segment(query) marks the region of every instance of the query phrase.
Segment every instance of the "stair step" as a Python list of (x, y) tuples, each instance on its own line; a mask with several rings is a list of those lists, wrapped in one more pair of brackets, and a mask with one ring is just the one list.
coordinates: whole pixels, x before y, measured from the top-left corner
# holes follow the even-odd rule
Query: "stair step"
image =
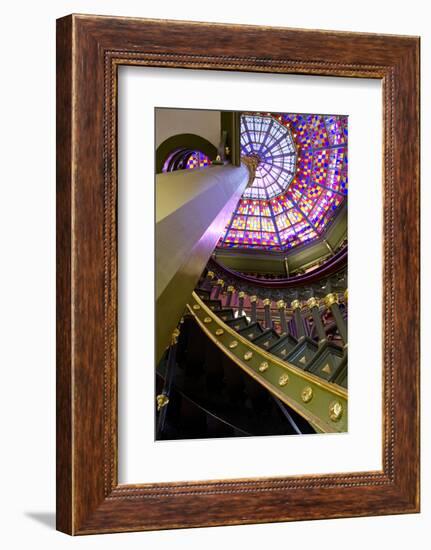
[(228, 309), (213, 310), (213, 311), (223, 322), (227, 322), (235, 319), (233, 309), (227, 308)]
[(307, 370), (328, 381), (337, 373), (342, 362), (345, 354), (343, 349), (327, 341), (317, 352), (310, 363), (307, 366)]
[(298, 343), (295, 347), (289, 354), (286, 359), (289, 362), (302, 369), (305, 369), (308, 364), (310, 363), (318, 349), (317, 343), (310, 338), (306, 337), (298, 341)]
[(273, 329), (268, 329), (254, 339), (253, 338), (253, 343), (266, 350), (267, 350), (279, 341), (280, 337), (277, 332)]
[(285, 360), (291, 351), (294, 349), (298, 342), (293, 336), (289, 334), (290, 335), (283, 336), (270, 347), (268, 351), (281, 359)]
[(251, 341), (264, 332), (264, 331), (260, 323), (256, 322), (252, 323), (245, 328), (238, 331), (240, 334), (246, 338)]
[(205, 299), (204, 302), (207, 306), (207, 307), (213, 311), (222, 309), (222, 304), (221, 300), (211, 300)]
[(227, 325), (231, 326), (234, 330), (239, 331), (248, 327), (249, 325), (248, 321), (246, 316), (241, 316), (241, 317), (230, 319), (232, 320), (225, 321)]
[(206, 300), (210, 300), (211, 296), (211, 292), (209, 290), (203, 289), (196, 289), (195, 291), (199, 298), (204, 301)]

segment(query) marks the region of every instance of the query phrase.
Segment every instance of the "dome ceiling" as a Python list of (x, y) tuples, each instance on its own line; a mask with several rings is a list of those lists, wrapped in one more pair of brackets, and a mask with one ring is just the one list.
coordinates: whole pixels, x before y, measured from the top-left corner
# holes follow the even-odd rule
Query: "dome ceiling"
[(251, 248), (284, 251), (320, 237), (347, 197), (347, 116), (260, 113), (242, 114), (241, 121), (241, 154), (244, 162), (254, 167), (254, 178), (244, 192), (218, 246), (222, 248)]
[(243, 198), (258, 199), (270, 199), (285, 191), (295, 175), (296, 167), (297, 152), (290, 129), (287, 125), (283, 125), (273, 117), (263, 116), (243, 115), (241, 119), (240, 140), (242, 158), (250, 159), (255, 162), (255, 174), (252, 183), (243, 193)]

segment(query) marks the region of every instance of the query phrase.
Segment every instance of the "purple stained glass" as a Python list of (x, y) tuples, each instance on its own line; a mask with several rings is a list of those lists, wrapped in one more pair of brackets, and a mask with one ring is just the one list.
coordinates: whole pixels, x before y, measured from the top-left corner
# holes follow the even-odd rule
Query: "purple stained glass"
[(285, 191), (296, 173), (296, 150), (290, 129), (272, 116), (265, 116), (243, 115), (241, 119), (241, 153), (243, 157), (248, 157), (256, 162), (255, 176), (253, 182), (244, 192), (243, 197), (269, 199)]
[(211, 163), (210, 159), (203, 153), (200, 151), (193, 151), (192, 153), (187, 160), (186, 165), (186, 169), (193, 169), (205, 167), (210, 165)]
[(243, 194), (218, 246), (228, 247), (287, 250), (317, 238), (324, 232), (339, 208), (343, 205), (347, 191), (348, 172), (347, 167), (347, 147), (348, 129), (346, 116), (309, 114), (249, 113), (241, 116), (241, 152), (243, 161), (254, 168), (254, 178)]

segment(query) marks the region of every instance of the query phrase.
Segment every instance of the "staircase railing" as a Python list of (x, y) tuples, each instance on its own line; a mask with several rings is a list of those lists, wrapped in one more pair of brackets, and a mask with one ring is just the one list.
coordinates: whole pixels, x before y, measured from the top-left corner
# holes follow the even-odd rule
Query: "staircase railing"
[(230, 326), (221, 320), (200, 298), (194, 291), (192, 297), (187, 307), (190, 313), (207, 336), (237, 365), (284, 403), (290, 407), (304, 418), (319, 432), (347, 432), (348, 420), (348, 391), (342, 387), (327, 381), (286, 361), (282, 360), (258, 346), (237, 332)]

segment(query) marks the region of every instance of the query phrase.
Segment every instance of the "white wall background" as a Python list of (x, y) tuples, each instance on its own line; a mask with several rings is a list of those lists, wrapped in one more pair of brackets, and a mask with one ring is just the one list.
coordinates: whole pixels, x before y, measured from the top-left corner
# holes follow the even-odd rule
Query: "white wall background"
[[(0, 111), (1, 190), (0, 211), (1, 256), (0, 283), (0, 361), (2, 377), (0, 382), (1, 474), (0, 522), (2, 547), (10, 549), (28, 546), (56, 550), (68, 547), (91, 548), (213, 548), (243, 546), (253, 549), (281, 543), (292, 548), (334, 548), (334, 540), (353, 549), (366, 547), (403, 549), (426, 538), (431, 518), (430, 431), (431, 402), (427, 391), (423, 392), (422, 421), (423, 430), (422, 515), (353, 519), (85, 537), (73, 539), (54, 531), (55, 329), (55, 18), (73, 12), (240, 23), (422, 35), (422, 151), (427, 152), (431, 149), (430, 98), (431, 35), (427, 3), (420, 0), (405, 2), (364, 0), (359, 2), (309, 0), (305, 3), (269, 0), (265, 2), (220, 0), (216, 2), (160, 0), (154, 3), (131, 0), (61, 0), (39, 3), (16, 0), (3, 5), (0, 38), (2, 42), (2, 77)], [(431, 225), (430, 216), (422, 215), (423, 334), (431, 330), (430, 286), (431, 276), (430, 245)], [(423, 183), (422, 205), (425, 215), (431, 206), (430, 169), (423, 153), (422, 179)], [(422, 357), (422, 387), (430, 387), (430, 348), (424, 345)]]

